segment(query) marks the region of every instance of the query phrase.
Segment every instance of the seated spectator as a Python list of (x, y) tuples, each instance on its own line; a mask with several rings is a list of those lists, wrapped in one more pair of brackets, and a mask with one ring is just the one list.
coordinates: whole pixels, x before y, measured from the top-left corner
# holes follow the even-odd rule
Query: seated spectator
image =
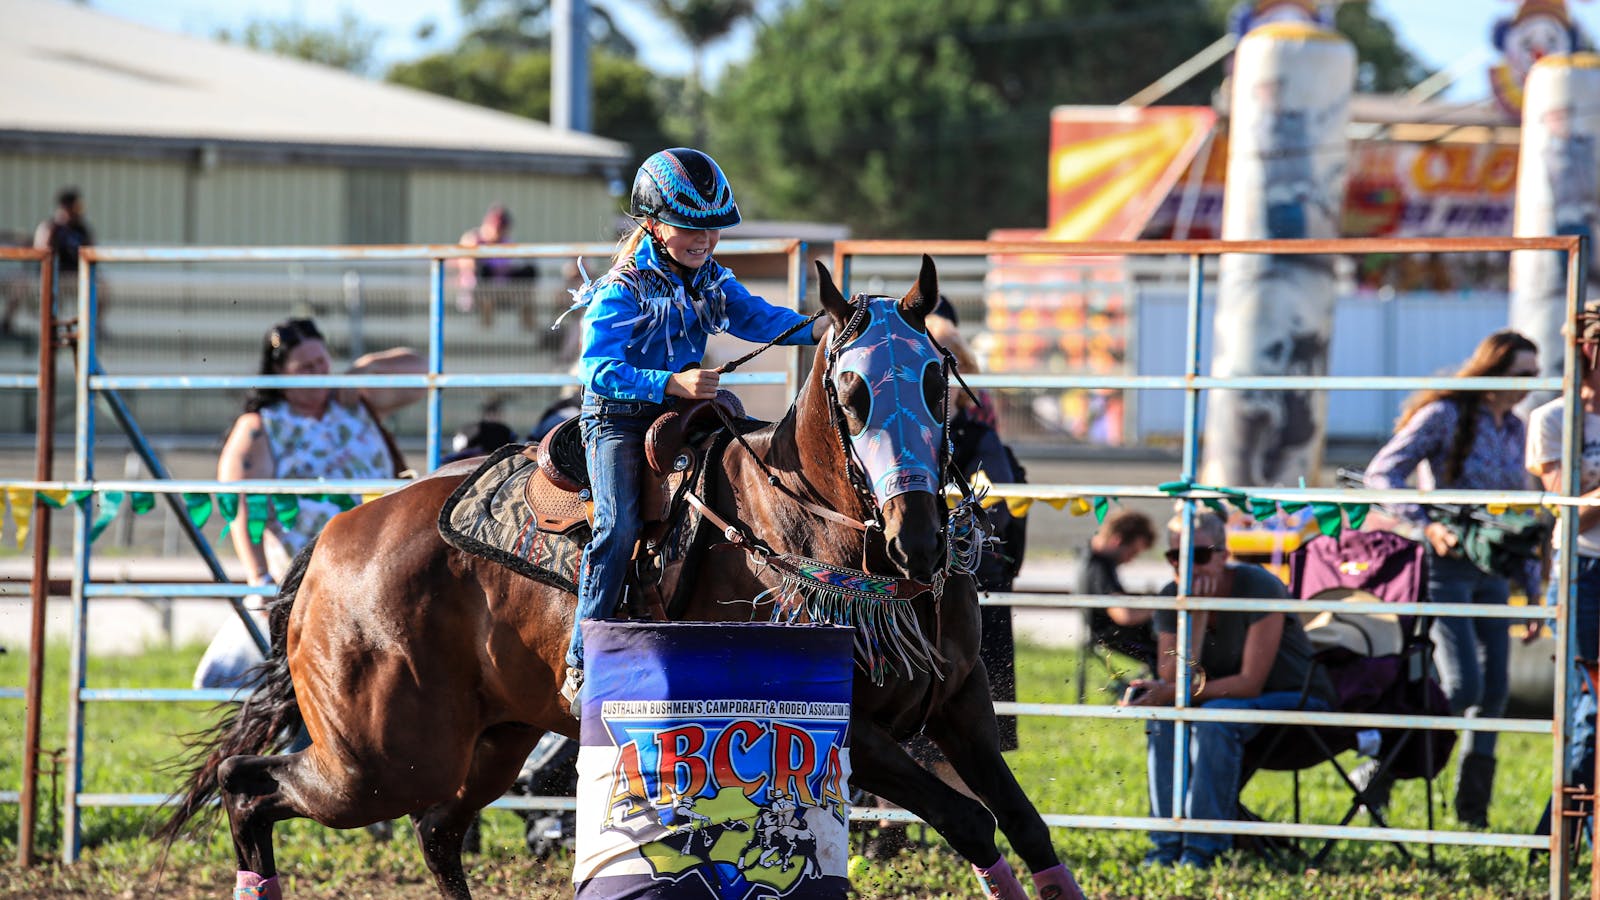
[[(1192, 668), (1190, 705), (1215, 709), (1330, 710), (1335, 694), (1324, 672), (1312, 664), (1312, 648), (1297, 617), (1279, 613), (1236, 611), (1193, 612), (1189, 658)], [(1186, 818), (1219, 820), (1236, 819), (1243, 746), (1264, 727), (1258, 723), (1200, 722), (1191, 724), (1190, 771), (1183, 813)], [(1225, 522), (1213, 512), (1194, 516), (1192, 596), (1282, 599), (1288, 595), (1284, 584), (1260, 566), (1229, 561)], [(1177, 687), (1177, 612), (1163, 609), (1153, 615), (1158, 639), (1157, 679), (1133, 681), (1122, 706), (1173, 706)], [(1230, 835), (1152, 831), (1153, 850), (1145, 857), (1145, 865), (1209, 867), (1232, 842)], [(1147, 779), (1152, 817), (1172, 817), (1173, 723), (1153, 720), (1147, 723)], [(1168, 558), (1176, 568), (1179, 562), (1182, 519), (1170, 521)], [(1163, 588), (1164, 597), (1178, 594), (1176, 581)]]
[(452, 452), (439, 460), (441, 465), (465, 459), (485, 456), (506, 445), (516, 442), (516, 435), (509, 426), (499, 420), (484, 418), (463, 428), (453, 436), (451, 447)]
[[(381, 423), (381, 418), (423, 397), (423, 388), (354, 388), (299, 387), (252, 389), (230, 431), (218, 459), (218, 481), (251, 479), (384, 479), (400, 476), (407, 468), (393, 437)], [(263, 595), (271, 594), (293, 558), (341, 508), (331, 500), (301, 497), (294, 518), (270, 517), (258, 541), (250, 537), (248, 506), (241, 503), (229, 534), (249, 584), (263, 587)], [(258, 370), (259, 375), (326, 375), (334, 370), (334, 361), (319, 329), (311, 319), (295, 318), (278, 322), (263, 335)], [(195, 688), (241, 687), (251, 684), (249, 669), (263, 658), (242, 622), (230, 618), (207, 648), (194, 676)], [(426, 370), (421, 356), (407, 347), (363, 355), (350, 366), (346, 374), (420, 374)], [(264, 634), (268, 623), (260, 601), (246, 601)]]
[[(1078, 580), (1077, 593), (1093, 595), (1114, 595), (1127, 593), (1118, 575), (1118, 569), (1150, 548), (1155, 542), (1154, 527), (1148, 516), (1138, 511), (1123, 509), (1108, 516), (1090, 542), (1088, 554)], [(1104, 646), (1154, 667), (1154, 644), (1148, 626), (1153, 616), (1153, 610), (1113, 607), (1090, 610), (1090, 628), (1093, 639)]]
[[(1024, 483), (1026, 475), (1016, 457), (1002, 441), (984, 394), (977, 403), (951, 378), (949, 400), (954, 411), (950, 423), (952, 461), (969, 480), (981, 471), (992, 484)], [(979, 591), (1010, 592), (1022, 564), (1026, 541), (1026, 519), (1012, 515), (1006, 503), (997, 503), (987, 509), (987, 528), (997, 540), (984, 549), (974, 577)], [(982, 641), (980, 653), (986, 669), (994, 701), (1015, 701), (1015, 656), (1012, 611), (1009, 607), (980, 607)], [(925, 319), (929, 334), (955, 356), (960, 373), (978, 373), (978, 360), (959, 332), (957, 312), (947, 298), (941, 296), (939, 306)], [(1002, 751), (1017, 749), (1016, 717), (1003, 715), (999, 719)]]
[(562, 397), (551, 404), (543, 411), (528, 436), (529, 443), (537, 443), (562, 423), (577, 416), (580, 412), (582, 400), (581, 394), (575, 391)]

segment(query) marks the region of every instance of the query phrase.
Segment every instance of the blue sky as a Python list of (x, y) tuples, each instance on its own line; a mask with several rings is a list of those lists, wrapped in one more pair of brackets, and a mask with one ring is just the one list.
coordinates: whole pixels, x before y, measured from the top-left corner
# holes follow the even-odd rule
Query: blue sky
[[(417, 56), (431, 49), (449, 47), (459, 30), (455, 0), (348, 0), (332, 3), (309, 0), (89, 0), (96, 9), (164, 29), (208, 36), (220, 28), (236, 28), (253, 19), (302, 19), (313, 24), (330, 25), (338, 21), (341, 9), (350, 9), (369, 24), (384, 30), (379, 56), (385, 63)], [(1376, 10), (1396, 27), (1404, 43), (1435, 69), (1460, 62), (1464, 71), (1449, 97), (1464, 100), (1488, 96), (1484, 69), (1491, 63), (1490, 30), (1494, 19), (1508, 15), (1517, 7), (1511, 0), (1371, 0)], [(644, 63), (657, 70), (681, 75), (689, 67), (689, 52), (641, 0), (610, 0), (605, 4), (619, 21), (620, 27), (639, 44)], [(712, 73), (749, 52), (750, 36), (747, 28), (714, 48), (707, 61)], [(1569, 7), (1589, 35), (1600, 35), (1600, 0), (1569, 0)], [(439, 28), (434, 40), (425, 45), (413, 39), (418, 24), (431, 19)]]

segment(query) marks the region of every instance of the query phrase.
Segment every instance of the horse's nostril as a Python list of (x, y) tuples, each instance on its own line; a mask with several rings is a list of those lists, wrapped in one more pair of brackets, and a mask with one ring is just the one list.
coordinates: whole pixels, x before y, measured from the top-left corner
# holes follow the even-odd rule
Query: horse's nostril
[(888, 551), (890, 559), (901, 571), (904, 576), (916, 580), (925, 582), (931, 579), (936, 568), (937, 548), (937, 541), (915, 540), (917, 541), (894, 540), (889, 543)]

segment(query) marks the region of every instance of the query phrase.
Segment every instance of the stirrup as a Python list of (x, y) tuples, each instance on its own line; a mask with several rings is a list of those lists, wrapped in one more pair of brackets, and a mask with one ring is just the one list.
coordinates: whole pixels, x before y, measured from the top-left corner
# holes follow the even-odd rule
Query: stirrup
[(569, 666), (559, 693), (568, 702), (571, 715), (575, 718), (580, 718), (580, 707), (578, 699), (584, 680), (584, 668)]

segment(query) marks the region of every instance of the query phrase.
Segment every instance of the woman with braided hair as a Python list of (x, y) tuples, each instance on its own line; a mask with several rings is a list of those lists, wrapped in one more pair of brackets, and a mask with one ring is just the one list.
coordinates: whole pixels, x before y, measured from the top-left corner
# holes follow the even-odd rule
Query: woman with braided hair
[[(1368, 465), (1364, 479), (1369, 488), (1402, 489), (1414, 471), (1418, 489), (1523, 490), (1529, 486), (1523, 460), (1527, 429), (1514, 410), (1527, 391), (1471, 391), (1448, 388), (1422, 391), (1407, 399), (1393, 436)], [(1431, 631), (1440, 681), (1454, 715), (1502, 716), (1509, 694), (1509, 630), (1502, 618), (1436, 618)], [(1507, 604), (1510, 591), (1507, 577), (1482, 570), (1464, 555), (1459, 526), (1414, 503), (1394, 505), (1392, 512), (1417, 528), (1428, 544), (1428, 600), (1448, 603)], [(1495, 772), (1496, 732), (1473, 732), (1465, 742), (1457, 776), (1455, 807), (1458, 819), (1469, 826), (1485, 828)], [(1531, 340), (1515, 331), (1501, 330), (1483, 339), (1456, 377), (1537, 377), (1537, 349)], [(1536, 559), (1518, 576), (1529, 596), (1536, 596), (1540, 578)]]

